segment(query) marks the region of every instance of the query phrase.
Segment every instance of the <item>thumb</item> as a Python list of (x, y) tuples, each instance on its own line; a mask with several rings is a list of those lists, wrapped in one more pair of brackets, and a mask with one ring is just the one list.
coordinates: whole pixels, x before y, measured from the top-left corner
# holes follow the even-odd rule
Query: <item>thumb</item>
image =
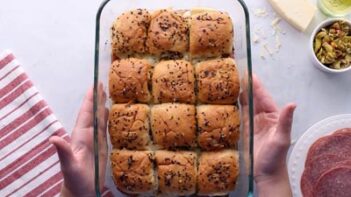
[(296, 107), (296, 106), (297, 105), (292, 103), (287, 105), (281, 110), (278, 122), (277, 131), (278, 139), (286, 145), (288, 146), (290, 145), (291, 131), (293, 119), (293, 114)]
[(56, 136), (52, 136), (49, 140), (50, 143), (54, 145), (57, 151), (58, 155), (61, 165), (62, 171), (68, 170), (72, 164), (70, 163), (74, 161), (73, 158), (73, 153), (71, 149), (70, 145), (67, 141), (60, 137)]

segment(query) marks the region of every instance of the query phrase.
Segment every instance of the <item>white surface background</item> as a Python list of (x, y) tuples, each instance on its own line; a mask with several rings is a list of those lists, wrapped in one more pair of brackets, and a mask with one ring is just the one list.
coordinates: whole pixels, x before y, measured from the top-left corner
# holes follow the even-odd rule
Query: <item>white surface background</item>
[[(0, 0), (0, 50), (9, 49), (13, 51), (33, 81), (68, 131), (72, 129), (83, 97), (87, 89), (93, 83), (93, 69), (95, 25), (95, 15), (101, 0), (32, 0), (28, 1), (20, 0)], [(258, 75), (277, 103), (281, 106), (289, 102), (297, 102), (297, 108), (293, 128), (293, 140), (299, 136), (314, 123), (329, 116), (338, 114), (351, 113), (351, 72), (338, 75), (333, 75), (322, 72), (313, 67), (309, 54), (309, 36), (315, 26), (325, 18), (319, 13), (315, 18), (308, 31), (304, 33), (299, 32), (282, 20), (279, 25), (287, 34), (281, 36), (282, 48), (272, 56), (268, 55), (263, 60), (259, 55), (263, 44), (266, 43), (273, 48), (275, 39), (271, 25), (272, 21), (275, 17), (270, 5), (264, 0), (246, 0), (251, 12), (252, 35), (257, 28), (261, 28), (266, 36), (257, 44), (253, 44), (253, 56), (254, 72)], [(265, 17), (257, 17), (253, 13), (256, 8), (266, 8), (270, 14)]]
[[(296, 30), (286, 22), (282, 20), (279, 25), (282, 30), (287, 33), (280, 36), (282, 45), (281, 49), (271, 57), (266, 54), (266, 60), (262, 60), (259, 56), (263, 44), (253, 44), (253, 70), (259, 77), (280, 107), (289, 102), (295, 102), (297, 106), (294, 118), (293, 130), (292, 137), (293, 141), (297, 140), (307, 129), (315, 123), (325, 118), (333, 115), (351, 113), (351, 72), (340, 74), (329, 74), (316, 69), (312, 63), (309, 51), (310, 43), (310, 36), (314, 28), (321, 22), (327, 18), (318, 10), (317, 14), (307, 30), (303, 33)], [(268, 39), (262, 43), (269, 42), (273, 49), (275, 40), (272, 34), (272, 29), (271, 24), (275, 17), (275, 13), (270, 13), (269, 17), (257, 17), (252, 13), (258, 8), (265, 8), (268, 10), (272, 10), (271, 6), (265, 0), (255, 1), (246, 1), (250, 8), (251, 14), (251, 20), (252, 34), (254, 34), (256, 28), (262, 27), (267, 35)]]

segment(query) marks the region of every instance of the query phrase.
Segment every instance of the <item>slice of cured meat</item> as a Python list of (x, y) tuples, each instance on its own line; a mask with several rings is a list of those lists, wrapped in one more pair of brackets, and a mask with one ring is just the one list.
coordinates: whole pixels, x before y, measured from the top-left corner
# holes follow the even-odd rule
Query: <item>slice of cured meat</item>
[(323, 154), (333, 154), (341, 156), (350, 157), (351, 155), (351, 132), (339, 131), (341, 132), (336, 131), (339, 133), (335, 133), (331, 135), (323, 137), (319, 139), (313, 144), (309, 150), (306, 161), (305, 166), (312, 160)]
[(350, 197), (351, 193), (351, 167), (343, 166), (340, 166), (333, 168), (326, 172), (319, 178), (313, 191), (313, 197)]
[(306, 164), (305, 169), (302, 176), (300, 186), (301, 184), (301, 191), (304, 197), (311, 197), (312, 195), (313, 187), (317, 181), (320, 176), (325, 172), (336, 165), (337, 163), (342, 162), (346, 159), (344, 156), (340, 156), (335, 154), (323, 154), (308, 162), (310, 163)]
[(302, 192), (303, 197), (312, 197), (313, 195), (313, 186), (309, 178), (309, 172), (305, 170), (301, 178), (300, 184), (301, 190), (301, 194)]
[(342, 128), (344, 129), (340, 129), (334, 132), (333, 135), (338, 134), (351, 134), (351, 128)]
[(351, 128), (345, 128), (336, 131), (332, 134), (321, 138), (314, 142), (310, 148), (306, 160), (305, 165), (305, 169), (302, 175), (300, 182), (301, 187), (301, 191), (304, 197), (313, 197), (313, 191), (320, 177), (329, 170), (336, 167), (341, 166), (351, 166)]
[(304, 197), (311, 197), (312, 195), (313, 188), (322, 174), (326, 172), (332, 168), (338, 166), (349, 166), (351, 169), (351, 158), (347, 158), (336, 155), (328, 154), (324, 154), (320, 156), (311, 161), (306, 167), (303, 173), (301, 180), (301, 191)]

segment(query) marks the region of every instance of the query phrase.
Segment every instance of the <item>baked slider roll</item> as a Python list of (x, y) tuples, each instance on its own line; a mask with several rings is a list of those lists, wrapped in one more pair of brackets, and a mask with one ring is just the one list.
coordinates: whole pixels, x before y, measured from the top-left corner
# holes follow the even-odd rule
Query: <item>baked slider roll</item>
[(207, 195), (214, 196), (225, 195), (234, 190), (239, 172), (239, 156), (237, 151), (231, 150), (223, 150), (225, 151), (213, 152), (202, 152), (202, 153), (199, 159), (198, 176), (197, 180), (198, 182), (198, 195)]
[(195, 106), (191, 105), (183, 104), (170, 104), (166, 104), (154, 105), (151, 109), (151, 124), (152, 134), (154, 142), (157, 147), (162, 149), (187, 148), (195, 147), (196, 143), (195, 116)]
[(148, 103), (151, 97), (148, 89), (149, 71), (151, 67), (147, 60), (141, 59), (131, 58), (126, 59), (118, 60), (113, 62), (110, 68), (109, 77), (109, 87), (110, 95), (112, 99), (115, 103), (125, 103), (133, 101), (136, 101), (144, 103)]
[(221, 59), (217, 59), (200, 62), (200, 63), (196, 65), (196, 76), (198, 91), (198, 101), (202, 103), (217, 104), (232, 104), (236, 102), (240, 91), (240, 85), (238, 71), (234, 59), (230, 58), (223, 58)]
[(151, 18), (150, 14), (147, 10), (143, 9), (138, 9), (136, 10), (132, 10), (124, 13), (117, 18), (114, 22), (111, 28), (112, 44), (112, 52), (114, 56), (118, 57), (122, 54), (123, 55), (129, 55), (135, 53), (143, 53), (147, 52), (145, 44), (147, 37), (147, 30), (150, 23)]
[(190, 53), (191, 57), (195, 58), (202, 57), (215, 57), (228, 56), (232, 54), (233, 48), (233, 26), (232, 21), (228, 14), (223, 12), (212, 10), (201, 10), (197, 9), (192, 11), (191, 21), (190, 26)]
[(112, 173), (115, 184), (120, 191), (129, 194), (151, 194), (155, 192), (156, 188), (156, 183), (154, 171), (153, 160), (153, 154), (149, 151), (141, 151), (119, 150), (113, 150), (110, 156), (111, 163), (112, 169)]
[(198, 140), (199, 147), (203, 150), (211, 151), (216, 150), (235, 147), (237, 143), (240, 136), (240, 129), (239, 131), (240, 123), (239, 109), (235, 106), (229, 105), (201, 105), (197, 107)]
[(156, 11), (152, 14), (149, 30), (148, 31), (147, 46), (150, 54), (165, 56), (164, 55), (174, 55), (176, 56), (170, 59), (181, 58), (183, 53), (187, 52), (189, 43), (188, 32), (189, 31), (188, 24), (185, 18), (181, 14), (180, 12), (176, 12), (170, 9), (164, 9)]
[(158, 191), (160, 196), (182, 196), (194, 194), (196, 189), (196, 167), (197, 169), (196, 160), (196, 153), (188, 151), (179, 151), (175, 152), (167, 151), (156, 151), (155, 155), (158, 174)]
[(125, 149), (143, 150), (147, 150), (150, 141), (149, 132), (149, 109), (148, 105), (142, 104), (116, 104), (111, 107), (109, 118), (109, 131), (111, 143), (115, 149), (120, 149), (127, 148)]
[(195, 85), (194, 69), (190, 62), (183, 60), (170, 60), (168, 61), (162, 61), (158, 64), (155, 67), (152, 78), (153, 96), (155, 103), (177, 102), (186, 103), (195, 103)]

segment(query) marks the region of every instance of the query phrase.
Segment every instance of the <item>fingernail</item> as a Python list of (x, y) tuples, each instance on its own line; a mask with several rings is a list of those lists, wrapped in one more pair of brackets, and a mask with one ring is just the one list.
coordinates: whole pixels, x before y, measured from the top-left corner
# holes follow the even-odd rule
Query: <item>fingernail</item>
[(292, 103), (288, 104), (288, 105), (291, 110), (295, 110), (297, 107), (298, 106), (294, 103)]

